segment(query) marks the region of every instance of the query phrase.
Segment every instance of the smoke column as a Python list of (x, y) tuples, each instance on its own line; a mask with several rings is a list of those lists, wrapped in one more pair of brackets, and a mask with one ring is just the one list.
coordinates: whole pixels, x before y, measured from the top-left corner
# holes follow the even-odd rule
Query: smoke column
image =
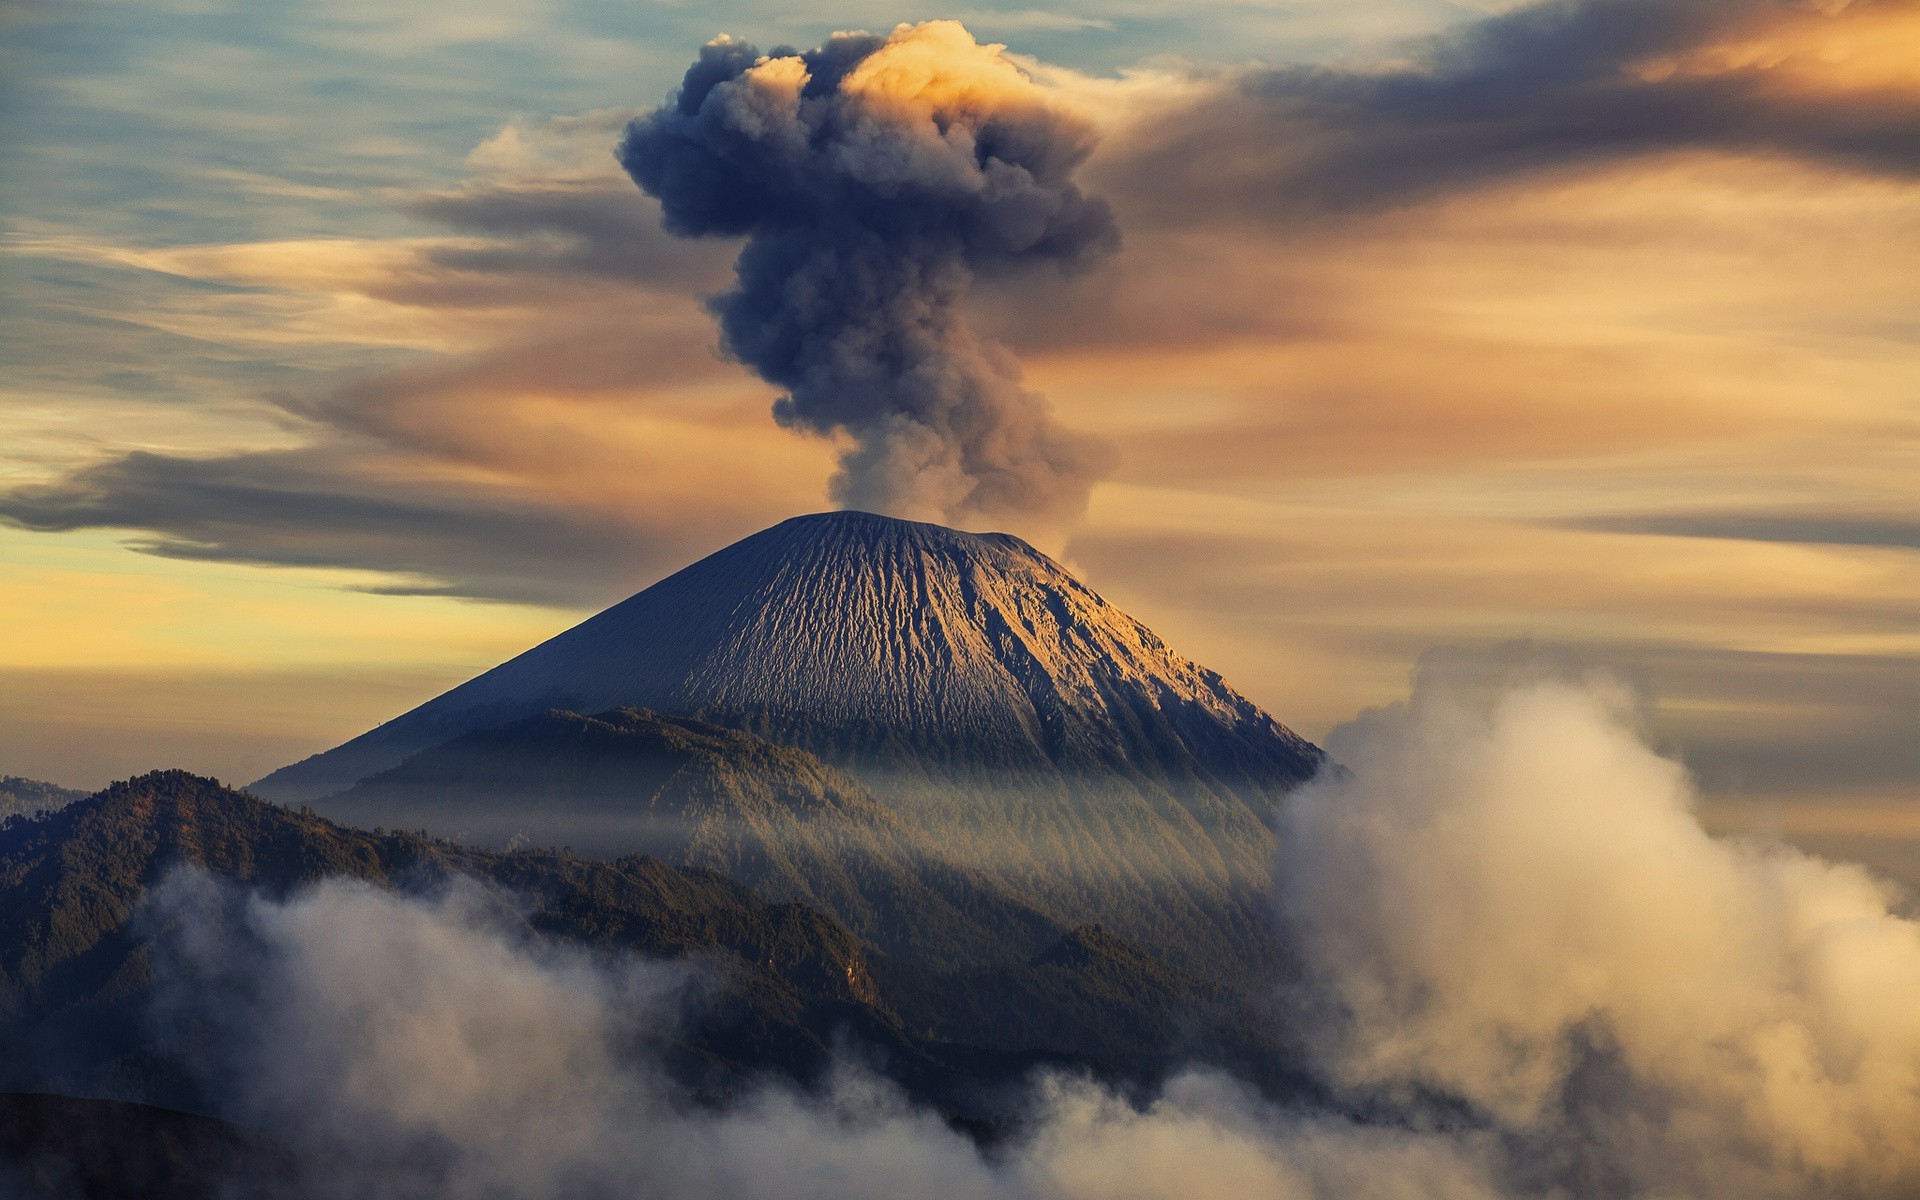
[(666, 228), (678, 236), (745, 236), (733, 289), (710, 300), (726, 351), (788, 393), (773, 408), (782, 425), (852, 439), (831, 489), (840, 504), (902, 516), (948, 520), (1016, 518), (1053, 526), (1080, 513), (1109, 456), (1101, 443), (1056, 425), (1044, 398), (1024, 387), (1012, 352), (970, 328), (963, 306), (975, 277), (1048, 265), (1068, 272), (1092, 265), (1118, 248), (1118, 234), (1106, 203), (1083, 194), (1070, 177), (1094, 147), (1092, 126), (1066, 110), (992, 45), (979, 45), (957, 21), (932, 21), (887, 35), (838, 34), (808, 53), (777, 48), (770, 56), (724, 36), (704, 47), (673, 100), (630, 124), (618, 158), (639, 186), (661, 201)]

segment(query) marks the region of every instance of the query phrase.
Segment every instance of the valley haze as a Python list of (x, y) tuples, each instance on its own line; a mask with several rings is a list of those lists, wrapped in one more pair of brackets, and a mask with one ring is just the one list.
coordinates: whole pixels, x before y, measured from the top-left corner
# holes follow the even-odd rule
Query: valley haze
[(1290, 1200), (1895, 1200), (1920, 1188), (1920, 560), (1915, 253), (1920, 253), (1920, 5), (1911, 0), (1386, 0), (1007, 7), (624, 5), (584, 1), (28, 4), (8, 11), (0, 306), (0, 1197), (351, 1200), (956, 1196), (1016, 1200), (1262, 1196)]

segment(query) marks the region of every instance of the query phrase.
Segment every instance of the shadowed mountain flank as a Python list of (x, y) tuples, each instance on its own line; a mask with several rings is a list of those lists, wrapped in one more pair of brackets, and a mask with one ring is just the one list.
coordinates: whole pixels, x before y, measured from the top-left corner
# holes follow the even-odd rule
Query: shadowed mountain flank
[(298, 1170), (293, 1154), (259, 1133), (212, 1118), (129, 1102), (29, 1093), (0, 1094), (0, 1194), (15, 1200), (266, 1200), (298, 1194)]
[(177, 869), (194, 867), (223, 882), (275, 897), (324, 879), (357, 879), (381, 887), (430, 888), (464, 877), (496, 886), (533, 905), (525, 920), (534, 930), (608, 948), (713, 963), (727, 983), (723, 1002), (673, 1050), (686, 1061), (726, 1071), (806, 1067), (826, 1060), (836, 1029), (849, 1023), (885, 1046), (894, 1019), (876, 1003), (866, 952), (857, 939), (827, 915), (804, 905), (768, 903), (740, 884), (709, 871), (684, 871), (638, 855), (606, 863), (550, 851), (490, 854), (400, 831), (376, 833), (341, 827), (310, 812), (291, 811), (183, 772), (169, 770), (124, 782), (37, 821), (13, 820), (0, 829), (0, 1087), (107, 1092), (172, 1104), (196, 1099), (176, 1061), (157, 1042), (149, 1014), (153, 934), (138, 917), (149, 894)]
[(714, 871), (636, 855), (601, 861), (554, 850), (483, 851), (409, 832), (349, 828), (174, 770), (131, 779), (49, 815), (0, 823), (0, 1089), (102, 1095), (217, 1113), (217, 1097), (206, 1093), (207, 1033), (157, 1017), (181, 982), (162, 968), (179, 912), (150, 902), (182, 868), (211, 879), (223, 904), (283, 899), (324, 880), (355, 880), (375, 888), (428, 897), (477, 882), (530, 937), (583, 946), (611, 961), (629, 956), (682, 961), (695, 981), (675, 1022), (656, 1031), (650, 1050), (693, 1095), (718, 1098), (765, 1074), (812, 1082), (849, 1052), (878, 1063), (911, 1094), (968, 1120), (989, 1115), (991, 1093), (1040, 1065), (1082, 1067), (1106, 1078), (1144, 1080), (1194, 1057), (1239, 1064), (1266, 1062), (1268, 1078), (1287, 1083), (1286, 1056), (1239, 1001), (1114, 938), (1088, 943), (1084, 933), (1051, 933), (1032, 959), (938, 969), (891, 957), (812, 904), (773, 901)]
[(939, 847), (855, 781), (802, 750), (697, 720), (623, 709), (589, 717), (560, 710), (452, 739), (317, 804), (326, 815), (354, 825), (396, 824), (444, 830), (460, 841), (499, 846), (512, 844), (569, 845), (591, 853), (645, 852), (681, 867), (711, 869), (747, 884), (770, 899), (805, 902), (830, 914), (888, 954), (954, 966), (1022, 958), (1060, 934), (1062, 928), (976, 872), (951, 861)]
[[(1278, 795), (1316, 770), (1321, 754), (1211, 672), (1191, 662), (1022, 540), (852, 512), (797, 517), (732, 545), (483, 675), (340, 747), (271, 774), (254, 787), (279, 800), (314, 800), (346, 789), (446, 740), (559, 709), (592, 714), (625, 707), (705, 720), (806, 750), (860, 781), (905, 823), (1065, 927), (1097, 922), (1191, 964), (1266, 955), (1261, 892), (1274, 846), (1266, 823)], [(455, 834), (469, 823), (455, 819), (435, 832)]]

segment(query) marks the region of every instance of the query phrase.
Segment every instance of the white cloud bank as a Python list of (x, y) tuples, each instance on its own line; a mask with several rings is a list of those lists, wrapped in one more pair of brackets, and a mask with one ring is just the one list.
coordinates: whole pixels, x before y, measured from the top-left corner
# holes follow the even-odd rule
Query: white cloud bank
[(1715, 840), (1702, 830), (1685, 770), (1653, 752), (1637, 732), (1626, 690), (1604, 679), (1550, 678), (1512, 684), (1488, 699), (1441, 669), (1419, 678), (1411, 701), (1367, 714), (1337, 733), (1329, 750), (1348, 770), (1317, 779), (1293, 798), (1282, 819), (1281, 909), (1303, 952), (1325, 1068), (1341, 1083), (1407, 1096), (1422, 1088), (1469, 1101), (1556, 1170), (1577, 1160), (1584, 1179), (1604, 1170), (1631, 1194), (1697, 1196), (1911, 1194), (1920, 1181), (1920, 925), (1897, 914), (1895, 891), (1858, 868), (1824, 862), (1788, 848)]
[(323, 1199), (614, 1197), (839, 1198), (925, 1196), (1036, 1200), (1184, 1198), (1805, 1197), (1914, 1195), (1920, 1166), (1920, 927), (1893, 912), (1894, 895), (1863, 872), (1785, 850), (1717, 842), (1699, 829), (1685, 773), (1640, 740), (1621, 690), (1601, 680), (1521, 681), (1488, 700), (1430, 671), (1407, 703), (1367, 714), (1334, 739), (1343, 768), (1299, 791), (1283, 817), (1279, 909), (1301, 948), (1300, 1019), (1332, 1089), (1345, 1092), (1371, 1121), (1278, 1107), (1219, 1075), (1183, 1076), (1143, 1111), (1082, 1082), (1039, 1080), (1032, 1123), (1020, 1140), (985, 1150), (857, 1072), (818, 1098), (771, 1087), (722, 1112), (681, 1102), (637, 1038), (671, 1016), (679, 974), (656, 964), (615, 965), (529, 939), (474, 891), (423, 900), (332, 882), (278, 903), (254, 897), (216, 921), (206, 891), (176, 885), (161, 899), (186, 934), (173, 942), (175, 1000), (214, 1018), (230, 1050), (235, 1115), (255, 1120), (326, 1165), (314, 1184)]

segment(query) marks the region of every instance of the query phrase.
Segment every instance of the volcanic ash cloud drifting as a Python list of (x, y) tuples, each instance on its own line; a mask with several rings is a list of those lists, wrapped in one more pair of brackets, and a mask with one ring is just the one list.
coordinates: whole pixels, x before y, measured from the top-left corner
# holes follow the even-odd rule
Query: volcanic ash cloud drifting
[(1109, 456), (1099, 442), (1056, 425), (1043, 398), (1024, 387), (1012, 353), (970, 327), (963, 306), (975, 276), (1045, 266), (1071, 271), (1094, 264), (1119, 246), (1107, 204), (1082, 193), (1071, 177), (1093, 148), (1092, 125), (1069, 111), (993, 46), (980, 44), (956, 21), (898, 27), (889, 37), (839, 33), (817, 50), (768, 54), (724, 37), (704, 47), (673, 101), (631, 123), (618, 155), (635, 182), (661, 202), (668, 230), (683, 236), (746, 236), (733, 289), (711, 300), (726, 351), (787, 392), (773, 411), (789, 427), (853, 439), (833, 484), (834, 499), (851, 507), (954, 522), (1007, 518), (1053, 526), (1078, 514)]

